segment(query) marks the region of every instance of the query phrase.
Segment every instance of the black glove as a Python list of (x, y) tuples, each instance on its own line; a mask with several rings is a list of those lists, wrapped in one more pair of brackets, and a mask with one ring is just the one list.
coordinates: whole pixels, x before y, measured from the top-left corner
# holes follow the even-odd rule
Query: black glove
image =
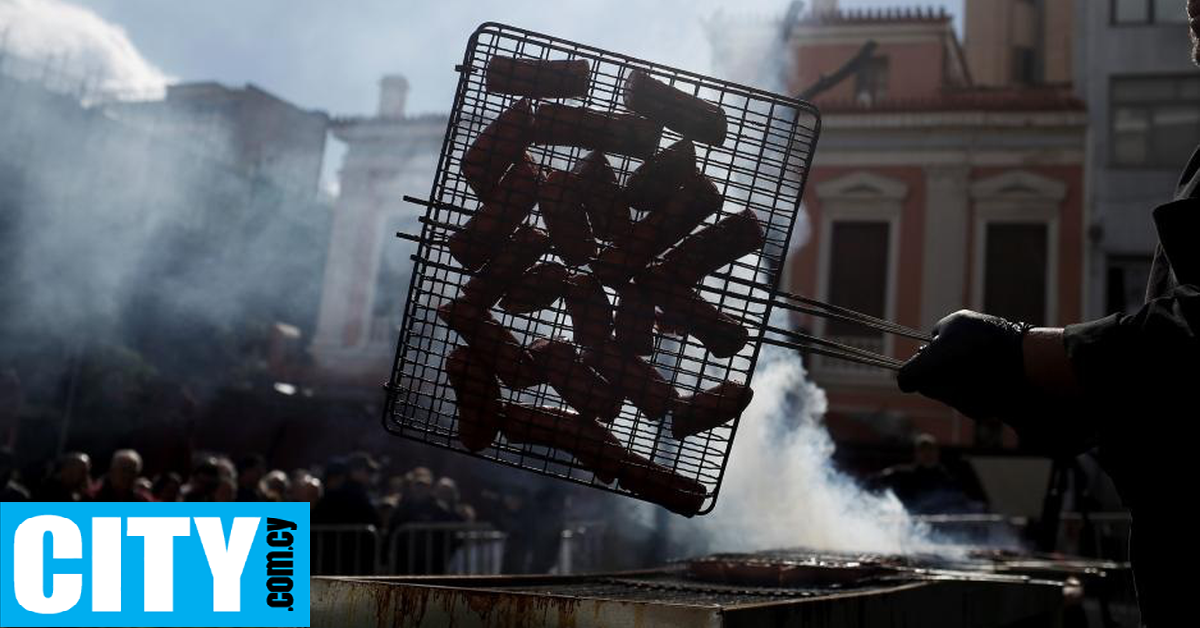
[(1033, 326), (963, 309), (944, 318), (933, 329), (934, 339), (903, 365), (896, 380), (903, 392), (917, 392), (947, 404), (973, 419), (1007, 418), (1019, 410), (1027, 392), (1022, 346), (1024, 335)]

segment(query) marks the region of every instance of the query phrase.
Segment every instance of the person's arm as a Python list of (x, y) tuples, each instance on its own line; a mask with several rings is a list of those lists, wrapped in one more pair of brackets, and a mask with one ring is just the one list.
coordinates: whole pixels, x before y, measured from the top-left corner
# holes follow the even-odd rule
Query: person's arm
[(1175, 400), (1183, 404), (1200, 378), (1200, 289), (1193, 285), (1176, 286), (1167, 296), (1149, 302), (1132, 316), (1116, 315), (1064, 328), (1036, 328), (977, 312), (961, 311), (944, 318), (934, 329), (934, 340), (904, 364), (898, 375), (898, 385), (906, 392), (916, 392), (943, 402), (974, 419), (1000, 418), (1033, 443), (1064, 453), (1078, 452), (1090, 444), (1104, 428), (1107, 420), (1131, 408), (1146, 408), (1148, 403)]
[(1060, 328), (1032, 328), (1027, 331), (1022, 342), (1023, 362), (1025, 377), (1030, 386), (1046, 396), (1067, 400), (1077, 399), (1083, 394), (1064, 345), (1064, 330)]

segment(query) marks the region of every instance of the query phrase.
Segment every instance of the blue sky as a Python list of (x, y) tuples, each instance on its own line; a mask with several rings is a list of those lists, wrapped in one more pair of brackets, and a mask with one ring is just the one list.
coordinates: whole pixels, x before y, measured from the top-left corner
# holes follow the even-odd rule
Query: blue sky
[[(181, 81), (209, 79), (235, 85), (251, 82), (303, 107), (321, 109), (334, 114), (371, 113), (375, 107), (378, 78), (387, 73), (403, 73), (411, 80), (410, 112), (448, 110), (457, 77), (452, 70), (472, 30), (483, 21), (504, 22), (692, 70), (707, 71), (711, 59), (699, 22), (717, 11), (770, 15), (784, 10), (788, 0), (660, 0), (639, 2), (614, 0), (346, 0), (342, 2), (318, 0), (74, 0), (122, 28), (147, 60)], [(938, 6), (957, 14), (963, 1), (843, 0), (844, 8)]]

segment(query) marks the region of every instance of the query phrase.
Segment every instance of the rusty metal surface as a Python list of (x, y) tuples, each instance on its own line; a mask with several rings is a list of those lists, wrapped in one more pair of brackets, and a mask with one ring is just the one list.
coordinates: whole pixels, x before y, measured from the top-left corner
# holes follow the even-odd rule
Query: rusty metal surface
[(571, 577), (501, 577), (313, 578), (312, 626), (389, 626), (412, 627), (439, 626), (564, 626), (578, 628), (597, 626), (769, 626), (840, 627), (895, 626), (968, 626), (982, 628), (1021, 625), (1056, 626), (1063, 604), (1063, 589), (1054, 583), (1009, 581), (979, 582), (958, 580), (878, 583), (851, 588), (782, 591), (777, 589), (723, 588), (708, 584), (690, 584), (679, 578), (678, 568), (645, 572)]

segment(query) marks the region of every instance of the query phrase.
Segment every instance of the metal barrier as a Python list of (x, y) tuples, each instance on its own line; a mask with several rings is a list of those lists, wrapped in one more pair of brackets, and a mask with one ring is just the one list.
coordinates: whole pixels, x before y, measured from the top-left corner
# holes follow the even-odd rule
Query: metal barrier
[[(312, 527), (312, 573), (320, 575), (496, 575), (502, 573), (507, 535), (487, 523), (422, 523), (402, 525), (387, 533), (369, 525), (317, 525)], [(596, 570), (603, 560), (604, 524), (596, 522), (572, 522), (562, 532), (554, 572), (563, 575)]]
[(367, 525), (317, 525), (312, 527), (311, 546), (311, 573), (318, 575), (374, 575), (381, 572), (379, 562), (380, 549), (379, 536), (375, 526)]
[(402, 525), (388, 534), (382, 566), (391, 574), (415, 574), (492, 575), (500, 573), (505, 539), (505, 534), (496, 530), (488, 523), (423, 523)]

